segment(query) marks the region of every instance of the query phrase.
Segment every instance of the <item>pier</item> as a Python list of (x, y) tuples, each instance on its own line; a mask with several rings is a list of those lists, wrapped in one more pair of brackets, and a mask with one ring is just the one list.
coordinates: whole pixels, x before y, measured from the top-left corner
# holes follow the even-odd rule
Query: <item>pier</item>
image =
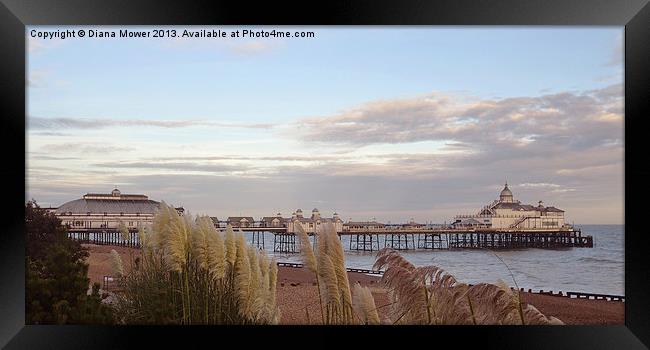
[[(566, 222), (563, 210), (553, 206), (545, 206), (541, 200), (536, 206), (515, 200), (512, 192), (506, 183), (498, 198), (474, 214), (466, 215), (456, 215), (453, 222), (448, 225), (423, 225), (412, 220), (402, 224), (386, 224), (375, 221), (343, 221), (335, 211), (331, 218), (322, 217), (318, 208), (313, 208), (311, 217), (305, 217), (299, 208), (288, 218), (282, 217), (281, 213), (256, 220), (251, 216), (238, 216), (219, 221), (215, 216), (211, 218), (216, 229), (223, 232), (229, 224), (235, 232), (240, 231), (247, 234), (249, 243), (259, 249), (266, 249), (265, 235), (273, 233), (273, 252), (291, 254), (300, 252), (295, 238), (296, 227), (300, 226), (312, 237), (320, 224), (332, 223), (340, 238), (349, 251), (372, 252), (388, 247), (398, 250), (508, 249), (532, 248), (549, 249), (580, 247), (593, 247), (593, 237), (586, 235)], [(123, 194), (116, 188), (109, 194), (88, 193), (80, 199), (71, 201), (53, 210), (69, 230), (69, 237), (87, 243), (139, 247), (136, 226), (150, 224), (160, 203), (150, 200), (145, 195)], [(139, 209), (124, 213), (127, 203), (137, 203)], [(130, 230), (127, 238), (123, 237), (118, 228), (120, 224)], [(174, 208), (183, 216), (184, 208)]]
[[(444, 250), (467, 249), (521, 249), (528, 248), (551, 249), (579, 247), (593, 248), (593, 236), (583, 235), (580, 229), (573, 228), (569, 229), (547, 230), (535, 229), (493, 229), (489, 228), (471, 229), (445, 228), (422, 228), (410, 229), (388, 228), (380, 228), (371, 230), (361, 229), (338, 232), (339, 238), (348, 240), (347, 251), (373, 252), (385, 247), (390, 247), (397, 250)], [(265, 233), (273, 234), (273, 251), (288, 254), (299, 253), (299, 246), (296, 242), (296, 233), (288, 232), (286, 227), (255, 227), (234, 228), (235, 232), (241, 230), (249, 238), (252, 245), (260, 249), (265, 249)], [(123, 240), (121, 232), (93, 229), (69, 231), (69, 237), (84, 243), (136, 247), (140, 245), (137, 239), (137, 232), (129, 231), (129, 240)], [(226, 228), (219, 228), (220, 232)]]
[(580, 229), (551, 230), (529, 229), (492, 229), (488, 228), (476, 229), (444, 229), (422, 228), (406, 230), (395, 229), (361, 230), (342, 231), (338, 235), (350, 237), (349, 250), (354, 251), (373, 251), (378, 250), (382, 247), (390, 247), (397, 250), (428, 250), (443, 249), (447, 250), (460, 249), (506, 249), (533, 248), (548, 249), (578, 247), (593, 247), (593, 236), (583, 235)]
[(89, 229), (83, 230), (77, 229), (79, 230), (70, 230), (68, 233), (68, 237), (82, 243), (102, 245), (107, 245), (131, 247), (139, 247), (140, 245), (138, 239), (136, 230), (129, 230), (129, 235), (127, 240), (123, 240), (122, 233), (116, 230), (105, 230)]

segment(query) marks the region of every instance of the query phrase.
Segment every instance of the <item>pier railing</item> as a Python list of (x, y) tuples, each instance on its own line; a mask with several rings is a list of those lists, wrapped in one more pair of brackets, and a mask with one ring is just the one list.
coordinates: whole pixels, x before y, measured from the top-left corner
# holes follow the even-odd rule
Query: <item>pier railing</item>
[[(384, 228), (369, 230), (360, 229), (338, 232), (340, 238), (346, 237), (350, 251), (376, 251), (384, 247), (391, 247), (398, 250), (408, 250), (423, 249), (427, 250), (442, 249), (509, 249), (532, 248), (550, 249), (572, 247), (593, 247), (593, 236), (583, 235), (580, 229), (525, 229), (511, 228), (507, 229), (477, 228), (456, 229), (424, 228), (409, 229), (399, 228)], [(110, 231), (82, 232), (69, 232), (68, 236), (83, 243), (118, 246), (139, 247), (138, 237), (136, 232), (130, 232), (126, 240), (119, 232)], [(260, 249), (265, 249), (264, 232), (273, 233), (273, 251), (281, 253), (299, 253), (299, 247), (296, 242), (296, 234), (283, 231), (267, 231), (258, 229), (244, 232), (252, 235), (251, 244)]]

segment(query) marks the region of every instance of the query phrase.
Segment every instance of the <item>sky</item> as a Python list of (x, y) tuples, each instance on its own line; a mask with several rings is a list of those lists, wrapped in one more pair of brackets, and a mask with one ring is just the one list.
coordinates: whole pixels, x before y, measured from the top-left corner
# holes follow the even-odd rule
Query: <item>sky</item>
[(270, 216), (280, 212), (287, 218), (297, 207), (308, 213), (315, 207), (327, 218), (336, 210), (345, 221), (375, 219), (387, 222), (451, 222), (455, 214), (471, 214), (496, 199), (506, 180), (516, 199), (531, 205), (540, 201), (563, 209), (569, 222), (588, 224), (623, 224), (624, 175), (623, 27), (191, 27), (161, 27), (182, 34), (183, 30), (273, 30), (314, 32), (311, 38), (95, 38), (35, 39), (30, 33), (85, 29), (117, 33), (120, 29), (153, 30), (148, 27), (27, 27), (26, 200), (34, 198), (41, 206), (57, 206), (91, 192), (108, 193), (114, 188), (182, 206), (193, 213), (215, 216)]

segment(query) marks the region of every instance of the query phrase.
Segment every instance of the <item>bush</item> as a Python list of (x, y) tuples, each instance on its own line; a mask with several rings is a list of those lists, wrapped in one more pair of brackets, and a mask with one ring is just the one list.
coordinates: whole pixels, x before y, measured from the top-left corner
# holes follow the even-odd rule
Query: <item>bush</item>
[(88, 255), (87, 251), (77, 242), (67, 237), (67, 231), (58, 218), (42, 209), (33, 201), (28, 201), (25, 207), (26, 263), (26, 324), (103, 324), (112, 322), (111, 308), (103, 304), (99, 295), (99, 285), (95, 284), (92, 288), (92, 293), (88, 296), (89, 282), (87, 275), (88, 265), (84, 262)]
[[(277, 265), (268, 259), (266, 254), (247, 244), (242, 233), (235, 234), (229, 225), (225, 234), (216, 230), (211, 219), (207, 216), (193, 218), (190, 214), (181, 215), (173, 208), (162, 202), (159, 213), (155, 216), (153, 225), (147, 229), (143, 227), (139, 233), (139, 240), (142, 247), (141, 251), (131, 263), (131, 268), (124, 272), (121, 261), (114, 261), (117, 276), (123, 274), (120, 282), (123, 292), (118, 296), (117, 306), (119, 322), (125, 324), (273, 324), (279, 321), (279, 313), (276, 304)], [(118, 260), (120, 255), (114, 254), (114, 259)]]

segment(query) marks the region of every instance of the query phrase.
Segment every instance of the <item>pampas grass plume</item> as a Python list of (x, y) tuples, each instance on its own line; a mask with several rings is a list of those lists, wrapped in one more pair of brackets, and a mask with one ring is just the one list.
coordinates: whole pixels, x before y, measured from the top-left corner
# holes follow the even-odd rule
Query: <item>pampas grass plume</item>
[(118, 229), (120, 233), (121, 239), (124, 241), (128, 241), (130, 240), (130, 236), (129, 231), (127, 227), (124, 222), (120, 221), (119, 221), (118, 225)]
[(124, 273), (123, 265), (121, 257), (114, 249), (112, 249), (110, 255), (111, 253), (111, 264), (113, 272), (113, 273), (119, 277), (123, 277)]
[(229, 223), (226, 228), (225, 238), (226, 256), (226, 261), (232, 266), (235, 262), (237, 254), (237, 240), (231, 225)]
[(236, 238), (236, 257), (234, 265), (235, 275), (235, 285), (236, 291), (241, 308), (244, 313), (248, 310), (249, 288), (251, 275), (250, 264), (244, 236), (242, 234), (238, 234)]
[(309, 240), (308, 234), (304, 230), (301, 224), (297, 222), (294, 226), (296, 227), (297, 234), (299, 238), (300, 243), (300, 247), (302, 254), (304, 262), (308, 269), (314, 273), (317, 273), (317, 264), (315, 256)]
[(358, 316), (364, 324), (370, 324), (375, 325), (380, 323), (379, 315), (378, 314), (374, 299), (370, 290), (368, 287), (362, 287), (359, 283), (355, 283), (353, 291), (354, 291), (353, 304)]

